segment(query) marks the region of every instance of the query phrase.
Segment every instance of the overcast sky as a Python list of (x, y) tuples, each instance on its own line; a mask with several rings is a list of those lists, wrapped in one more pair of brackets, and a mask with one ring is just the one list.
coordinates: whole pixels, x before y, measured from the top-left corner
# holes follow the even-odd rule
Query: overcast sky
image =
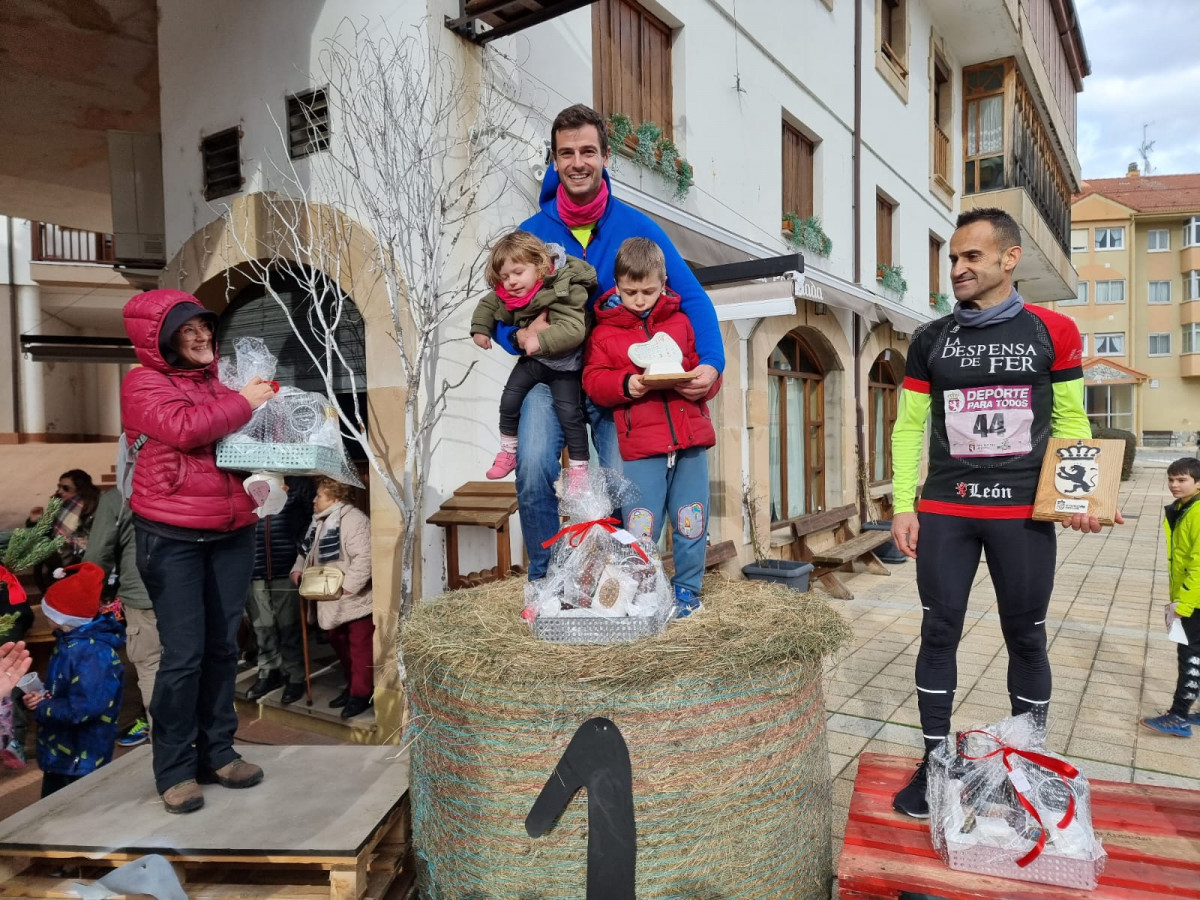
[(1155, 174), (1200, 173), (1200, 28), (1200, 0), (1075, 0), (1092, 72), (1084, 81), (1078, 100), (1078, 153), (1084, 179), (1123, 176), (1130, 162), (1142, 164), (1138, 149), (1143, 139), (1143, 124), (1149, 124), (1148, 139), (1155, 143), (1149, 158)]

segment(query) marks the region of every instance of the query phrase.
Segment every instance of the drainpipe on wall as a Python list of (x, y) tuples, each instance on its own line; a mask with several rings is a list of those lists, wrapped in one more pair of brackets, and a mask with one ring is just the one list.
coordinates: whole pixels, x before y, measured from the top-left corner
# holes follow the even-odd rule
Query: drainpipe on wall
[[(852, 255), (854, 284), (862, 285), (861, 253), (861, 230), (862, 78), (862, 36), (863, 24), (862, 3), (854, 3), (854, 105), (852, 182), (853, 198), (853, 242)], [(865, 418), (862, 400), (861, 349), (863, 344), (861, 315), (853, 313), (853, 339), (854, 393), (857, 459), (855, 478), (858, 497), (860, 524), (867, 521), (867, 497), (865, 493), (867, 482), (865, 476), (867, 461), (864, 429)]]
[(10, 305), (11, 352), (11, 374), (10, 379), (12, 395), (12, 420), (14, 433), (18, 440), (21, 432), (20, 411), (21, 406), (20, 373), (20, 354), (19, 321), (17, 303), (15, 275), (14, 232), (12, 216), (6, 216), (6, 223), (8, 288)]

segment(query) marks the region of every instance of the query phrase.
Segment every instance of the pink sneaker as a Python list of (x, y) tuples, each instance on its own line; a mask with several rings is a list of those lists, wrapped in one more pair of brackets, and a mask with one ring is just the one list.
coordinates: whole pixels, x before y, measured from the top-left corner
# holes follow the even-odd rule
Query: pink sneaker
[(492, 466), (486, 473), (486, 478), (494, 480), (503, 478), (512, 472), (516, 466), (517, 458), (515, 453), (501, 450), (496, 456)]
[(574, 494), (583, 492), (587, 487), (589, 483), (589, 471), (587, 467), (568, 467), (566, 471), (566, 487), (568, 492)]

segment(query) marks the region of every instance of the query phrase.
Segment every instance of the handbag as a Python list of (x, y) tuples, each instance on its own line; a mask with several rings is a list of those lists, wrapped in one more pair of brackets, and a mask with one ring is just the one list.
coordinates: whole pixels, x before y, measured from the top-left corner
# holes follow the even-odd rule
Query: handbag
[(303, 598), (318, 601), (333, 601), (341, 598), (345, 574), (340, 569), (329, 565), (310, 565), (303, 570), (299, 586), (299, 593)]

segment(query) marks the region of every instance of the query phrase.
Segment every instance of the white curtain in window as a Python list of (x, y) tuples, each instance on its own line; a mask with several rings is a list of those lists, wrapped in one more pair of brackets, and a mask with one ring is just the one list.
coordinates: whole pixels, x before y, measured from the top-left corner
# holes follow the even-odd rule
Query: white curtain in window
[(873, 444), (874, 462), (872, 473), (872, 480), (876, 482), (883, 481), (887, 475), (884, 470), (885, 462), (885, 449), (884, 445), (885, 431), (885, 395), (883, 389), (873, 389), (872, 413), (874, 430), (874, 440)]
[(998, 95), (973, 101), (968, 104), (968, 156), (976, 156), (1003, 153), (1003, 95)]
[(779, 414), (779, 387), (781, 379), (779, 376), (768, 376), (769, 440), (769, 463), (771, 520), (775, 521), (784, 518), (786, 514), (783, 509), (782, 500), (781, 471), (781, 424)]
[(811, 511), (807, 508), (805, 485), (805, 449), (804, 380), (797, 378), (790, 378), (786, 381), (787, 423), (787, 464), (788, 480), (787, 517), (793, 517), (806, 514)]

